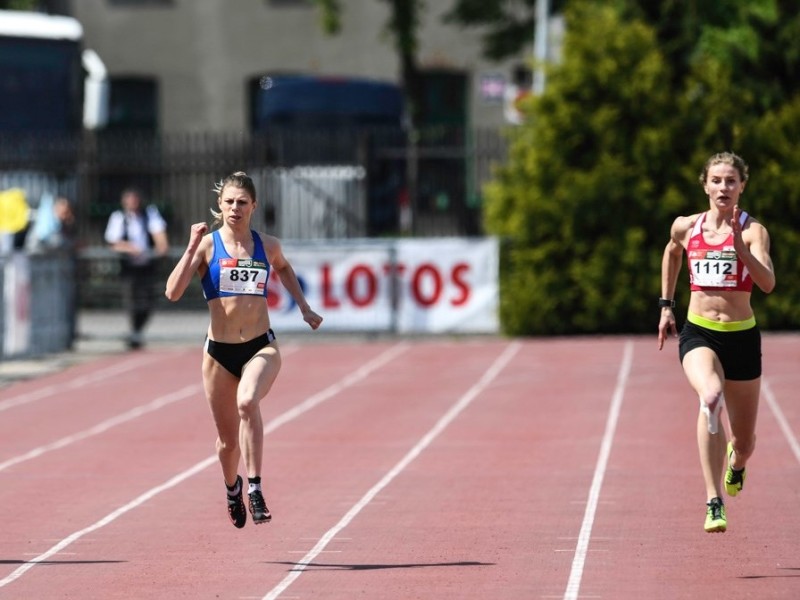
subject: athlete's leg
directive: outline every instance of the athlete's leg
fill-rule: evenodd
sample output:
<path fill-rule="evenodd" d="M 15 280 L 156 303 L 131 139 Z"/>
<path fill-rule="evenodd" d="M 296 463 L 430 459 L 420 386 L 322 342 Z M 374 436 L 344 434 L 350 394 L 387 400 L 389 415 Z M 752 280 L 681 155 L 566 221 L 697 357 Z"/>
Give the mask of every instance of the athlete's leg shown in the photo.
<path fill-rule="evenodd" d="M 226 484 L 230 486 L 235 485 L 241 453 L 239 443 L 239 436 L 240 420 L 236 402 L 237 387 L 239 380 L 223 367 L 208 354 L 204 352 L 203 363 L 203 382 L 208 403 L 211 410 L 218 434 L 216 449 Z"/>
<path fill-rule="evenodd" d="M 260 407 L 260 401 L 268 393 L 277 377 L 281 367 L 281 359 L 277 340 L 261 350 L 244 366 L 238 387 L 236 399 L 240 423 L 239 436 L 242 453 L 248 477 L 261 476 L 263 445 L 263 425 Z"/>
<path fill-rule="evenodd" d="M 748 381 L 727 381 L 725 385 L 725 394 L 731 433 L 731 442 L 734 450 L 730 466 L 737 470 L 745 467 L 747 461 L 754 451 L 756 439 L 755 431 L 758 411 L 760 391 L 760 378 Z"/>
<path fill-rule="evenodd" d="M 710 433 L 708 415 L 703 409 L 703 403 L 713 412 L 724 402 L 723 392 L 725 383 L 722 367 L 715 353 L 707 347 L 698 347 L 688 352 L 683 358 L 682 365 L 688 380 L 700 399 L 701 407 L 697 422 L 697 440 L 701 465 L 706 489 L 707 500 L 717 497 L 722 497 L 721 485 L 727 440 L 723 426 L 719 426 L 715 434 Z"/>

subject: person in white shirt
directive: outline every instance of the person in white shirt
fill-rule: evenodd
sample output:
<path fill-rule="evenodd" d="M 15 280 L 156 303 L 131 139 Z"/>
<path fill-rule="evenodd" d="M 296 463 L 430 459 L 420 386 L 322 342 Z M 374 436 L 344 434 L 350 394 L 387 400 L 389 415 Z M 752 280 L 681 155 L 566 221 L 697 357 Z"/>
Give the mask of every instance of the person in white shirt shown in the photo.
<path fill-rule="evenodd" d="M 128 338 L 128 346 L 133 349 L 141 348 L 143 342 L 143 331 L 152 314 L 155 304 L 155 280 L 157 273 L 158 259 L 166 255 L 169 248 L 166 222 L 155 205 L 144 206 L 142 192 L 135 188 L 126 188 L 121 195 L 121 208 L 110 215 L 105 232 L 105 241 L 121 256 L 120 270 L 123 287 L 123 296 L 125 307 L 130 317 L 130 334 Z"/>

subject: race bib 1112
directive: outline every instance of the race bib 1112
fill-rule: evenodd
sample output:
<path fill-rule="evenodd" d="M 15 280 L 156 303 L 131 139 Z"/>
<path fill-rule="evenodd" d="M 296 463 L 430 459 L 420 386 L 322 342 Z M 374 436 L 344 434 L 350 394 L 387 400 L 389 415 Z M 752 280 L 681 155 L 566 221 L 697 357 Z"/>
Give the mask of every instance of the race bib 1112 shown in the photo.
<path fill-rule="evenodd" d="M 734 250 L 692 250 L 689 255 L 689 262 L 692 278 L 692 283 L 698 286 L 724 288 L 737 286 L 737 258 Z"/>

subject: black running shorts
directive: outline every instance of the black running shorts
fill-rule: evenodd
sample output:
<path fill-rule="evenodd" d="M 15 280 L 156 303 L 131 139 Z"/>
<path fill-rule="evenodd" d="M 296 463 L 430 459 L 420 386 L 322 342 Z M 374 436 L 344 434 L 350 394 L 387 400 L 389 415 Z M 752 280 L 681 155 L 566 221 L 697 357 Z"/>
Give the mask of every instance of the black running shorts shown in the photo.
<path fill-rule="evenodd" d="M 699 347 L 706 347 L 712 350 L 717 356 L 723 368 L 724 375 L 727 380 L 747 381 L 759 378 L 762 372 L 762 359 L 760 330 L 756 324 L 751 328 L 739 331 L 718 331 L 709 329 L 687 321 L 682 327 L 679 338 L 679 354 L 681 362 L 689 351 Z"/>
<path fill-rule="evenodd" d="M 256 353 L 276 339 L 273 331 L 270 328 L 269 331 L 258 337 L 243 343 L 224 343 L 206 339 L 205 348 L 208 354 L 227 370 L 237 377 L 241 377 L 242 371 L 244 367 Z"/>

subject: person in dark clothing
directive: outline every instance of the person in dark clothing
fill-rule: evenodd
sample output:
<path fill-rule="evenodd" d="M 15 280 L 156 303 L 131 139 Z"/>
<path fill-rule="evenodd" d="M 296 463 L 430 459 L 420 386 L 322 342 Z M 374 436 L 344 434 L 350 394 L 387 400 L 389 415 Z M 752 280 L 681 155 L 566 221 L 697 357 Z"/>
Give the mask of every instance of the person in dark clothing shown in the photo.
<path fill-rule="evenodd" d="M 128 340 L 128 346 L 133 349 L 141 348 L 143 341 L 143 331 L 153 312 L 156 297 L 154 288 L 159 258 L 165 256 L 169 248 L 165 221 L 155 205 L 144 206 L 142 191 L 134 188 L 126 188 L 121 195 L 121 208 L 110 215 L 105 232 L 105 240 L 121 257 L 121 276 L 124 287 L 123 295 L 126 309 L 130 316 L 130 334 Z"/>

